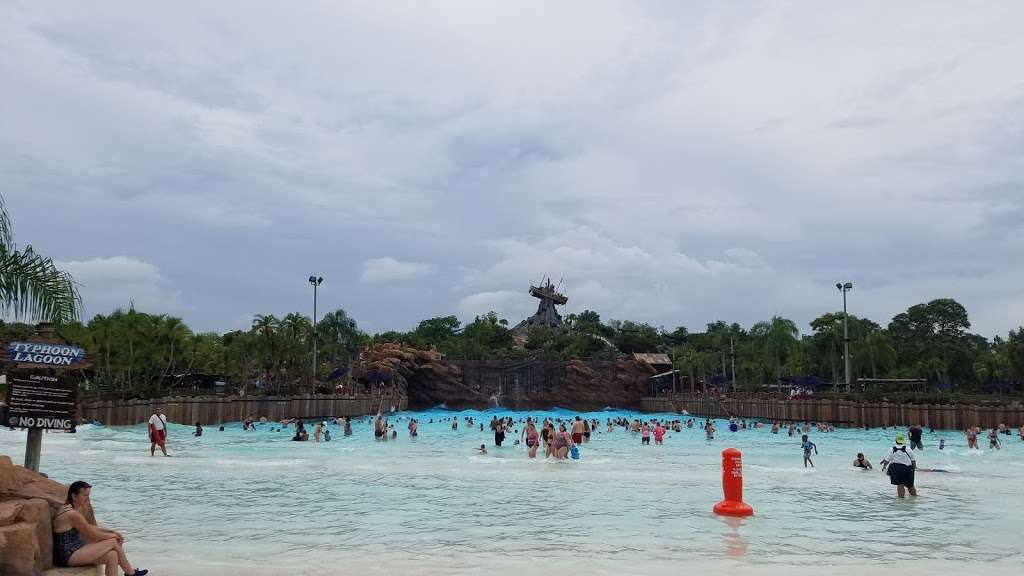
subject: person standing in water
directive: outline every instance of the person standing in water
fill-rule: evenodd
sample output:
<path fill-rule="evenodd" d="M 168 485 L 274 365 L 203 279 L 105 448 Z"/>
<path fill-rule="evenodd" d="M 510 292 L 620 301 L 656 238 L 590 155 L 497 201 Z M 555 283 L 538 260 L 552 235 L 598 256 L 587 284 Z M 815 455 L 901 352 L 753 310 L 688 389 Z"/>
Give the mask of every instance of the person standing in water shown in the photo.
<path fill-rule="evenodd" d="M 576 416 L 571 429 L 572 439 L 575 444 L 579 444 L 583 442 L 584 434 L 584 424 L 581 420 L 581 416 Z"/>
<path fill-rule="evenodd" d="M 496 420 L 494 430 L 494 438 L 495 446 L 500 447 L 505 438 L 505 428 L 503 422 Z"/>
<path fill-rule="evenodd" d="M 660 421 L 655 424 L 653 432 L 654 439 L 655 441 L 655 445 L 663 445 L 663 438 L 666 432 L 666 430 Z"/>
<path fill-rule="evenodd" d="M 374 424 L 374 433 L 375 439 L 381 439 L 385 435 L 386 431 L 384 427 L 384 422 L 381 413 L 378 412 Z"/>
<path fill-rule="evenodd" d="M 203 433 L 203 428 L 200 422 L 197 421 L 195 424 L 196 428 L 193 434 L 193 436 L 197 437 L 201 437 Z"/>
<path fill-rule="evenodd" d="M 647 423 L 644 423 L 641 428 L 642 445 L 649 445 L 650 441 L 650 435 L 651 433 L 650 428 Z"/>
<path fill-rule="evenodd" d="M 409 421 L 408 428 L 410 437 L 418 437 L 418 421 L 414 418 Z"/>
<path fill-rule="evenodd" d="M 714 438 L 715 428 L 713 424 L 709 418 L 705 423 L 704 428 L 706 435 L 706 440 L 713 440 Z"/>
<path fill-rule="evenodd" d="M 965 432 L 967 437 L 968 447 L 970 449 L 978 449 L 977 440 L 977 433 L 973 427 L 968 427 Z"/>
<path fill-rule="evenodd" d="M 323 432 L 323 426 L 322 422 L 315 425 L 313 435 L 314 439 L 314 443 L 320 443 Z"/>
<path fill-rule="evenodd" d="M 535 426 L 532 421 L 533 420 L 528 419 L 523 431 L 523 435 L 525 438 L 525 442 L 528 449 L 528 455 L 530 459 L 534 459 L 539 446 L 540 438 Z"/>
<path fill-rule="evenodd" d="M 897 493 L 899 498 L 905 498 L 905 491 L 909 491 L 911 497 L 917 497 L 917 492 L 914 485 L 916 465 L 916 458 L 912 449 L 907 448 L 904 444 L 905 440 L 903 434 L 898 434 L 895 439 L 895 444 L 890 452 L 880 462 L 883 470 L 889 475 L 891 484 L 897 486 Z"/>
<path fill-rule="evenodd" d="M 811 459 L 811 451 L 813 450 L 816 456 L 818 453 L 815 443 L 809 441 L 808 435 L 804 434 L 801 439 L 802 443 L 801 445 L 803 450 L 803 458 L 805 469 L 809 463 L 812 468 L 814 467 L 813 461 Z"/>
<path fill-rule="evenodd" d="M 919 425 L 915 424 L 908 429 L 910 440 L 910 449 L 915 450 L 923 450 L 922 440 L 923 428 Z"/>
<path fill-rule="evenodd" d="M 156 408 L 150 418 L 148 426 L 151 443 L 151 456 L 154 456 L 156 447 L 159 446 L 164 456 L 168 456 L 165 444 L 166 440 L 168 426 L 167 425 L 167 418 L 163 413 L 162 408 Z"/>
<path fill-rule="evenodd" d="M 996 428 L 993 428 L 988 435 L 989 440 L 990 444 L 990 449 L 1000 449 L 1000 442 Z"/>
<path fill-rule="evenodd" d="M 344 428 L 344 436 L 352 436 L 352 430 L 351 421 L 349 417 L 345 416 L 343 420 Z"/>

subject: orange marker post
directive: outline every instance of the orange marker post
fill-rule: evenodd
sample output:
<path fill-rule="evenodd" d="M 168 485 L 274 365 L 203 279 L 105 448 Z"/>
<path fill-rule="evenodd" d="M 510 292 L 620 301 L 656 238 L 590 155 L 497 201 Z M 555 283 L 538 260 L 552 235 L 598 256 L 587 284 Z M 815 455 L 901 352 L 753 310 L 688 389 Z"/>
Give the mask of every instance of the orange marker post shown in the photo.
<path fill-rule="evenodd" d="M 743 502 L 742 454 L 737 448 L 728 448 L 722 451 L 723 484 L 724 499 L 712 508 L 715 514 L 730 516 L 753 516 L 753 510 L 751 506 Z"/>

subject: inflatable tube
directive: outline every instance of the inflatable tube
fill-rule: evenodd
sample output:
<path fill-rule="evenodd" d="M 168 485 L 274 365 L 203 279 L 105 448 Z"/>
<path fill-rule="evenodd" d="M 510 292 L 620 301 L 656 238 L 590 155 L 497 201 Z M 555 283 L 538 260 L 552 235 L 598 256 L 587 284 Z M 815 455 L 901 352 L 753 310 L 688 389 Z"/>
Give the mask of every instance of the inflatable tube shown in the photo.
<path fill-rule="evenodd" d="M 579 449 L 577 445 L 573 445 L 570 451 L 570 455 L 572 459 L 576 460 L 580 460 L 580 456 Z"/>

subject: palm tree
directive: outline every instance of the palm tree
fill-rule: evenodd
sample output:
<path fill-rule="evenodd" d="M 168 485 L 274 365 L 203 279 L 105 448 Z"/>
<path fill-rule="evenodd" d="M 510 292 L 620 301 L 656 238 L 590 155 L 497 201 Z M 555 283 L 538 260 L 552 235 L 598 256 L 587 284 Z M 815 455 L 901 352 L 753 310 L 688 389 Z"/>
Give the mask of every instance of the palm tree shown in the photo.
<path fill-rule="evenodd" d="M 775 315 L 769 322 L 757 322 L 751 329 L 751 335 L 760 341 L 766 363 L 774 368 L 775 378 L 780 378 L 788 357 L 799 344 L 799 330 L 793 321 Z"/>
<path fill-rule="evenodd" d="M 0 196 L 0 310 L 11 313 L 16 317 L 23 317 L 63 324 L 77 320 L 81 306 L 81 300 L 73 279 L 67 272 L 59 270 L 50 259 L 36 253 L 30 245 L 19 251 L 14 242 L 10 222 L 2 196 Z"/>
<path fill-rule="evenodd" d="M 261 314 L 256 314 L 252 323 L 252 333 L 259 335 L 264 347 L 264 352 L 263 365 L 265 372 L 265 377 L 269 382 L 272 370 L 277 364 L 277 346 L 274 344 L 277 339 L 277 333 L 280 327 L 280 321 L 272 314 L 265 315 Z"/>

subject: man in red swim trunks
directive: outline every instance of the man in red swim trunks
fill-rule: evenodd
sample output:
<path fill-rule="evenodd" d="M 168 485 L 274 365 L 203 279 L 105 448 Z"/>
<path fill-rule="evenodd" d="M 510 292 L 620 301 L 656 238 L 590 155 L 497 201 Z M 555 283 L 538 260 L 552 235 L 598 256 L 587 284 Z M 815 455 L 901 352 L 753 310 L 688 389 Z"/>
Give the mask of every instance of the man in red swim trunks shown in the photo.
<path fill-rule="evenodd" d="M 583 441 L 585 428 L 580 416 L 576 416 L 571 429 L 572 439 L 575 444 L 581 444 Z"/>
<path fill-rule="evenodd" d="M 159 446 L 164 456 L 168 456 L 165 445 L 167 430 L 167 418 L 163 413 L 161 408 L 156 408 L 153 415 L 149 418 L 149 434 L 151 442 L 151 456 L 155 456 L 155 448 Z"/>

